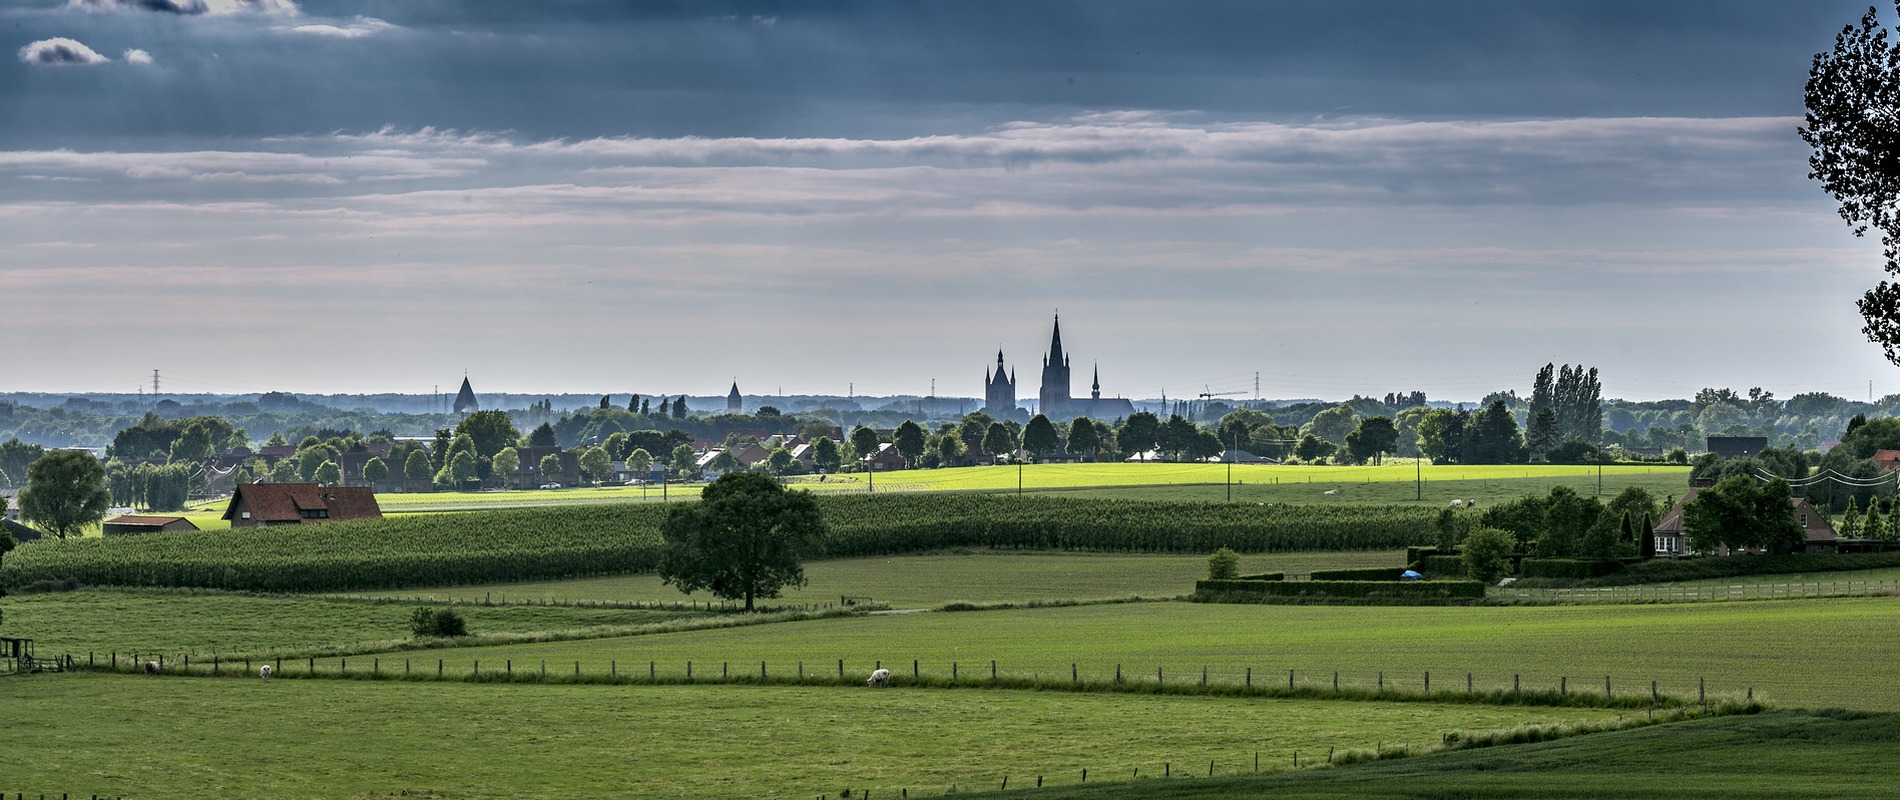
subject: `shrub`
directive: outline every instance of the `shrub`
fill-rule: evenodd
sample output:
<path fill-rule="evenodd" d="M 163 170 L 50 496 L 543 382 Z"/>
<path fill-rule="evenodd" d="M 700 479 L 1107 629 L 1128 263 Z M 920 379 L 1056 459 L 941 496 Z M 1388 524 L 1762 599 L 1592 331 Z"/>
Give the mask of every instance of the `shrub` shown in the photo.
<path fill-rule="evenodd" d="M 1508 570 L 1510 555 L 1516 544 L 1516 537 L 1509 531 L 1487 527 L 1480 527 L 1472 530 L 1467 536 L 1462 546 L 1462 558 L 1467 575 L 1484 584 L 1494 583 Z"/>
<path fill-rule="evenodd" d="M 457 613 L 450 609 L 435 609 L 427 607 L 417 607 L 411 615 L 411 628 L 414 636 L 457 637 L 468 635 L 465 620 Z"/>
<path fill-rule="evenodd" d="M 1208 565 L 1208 580 L 1228 580 L 1238 578 L 1239 558 L 1237 553 L 1229 548 L 1223 547 L 1214 552 L 1209 558 Z"/>
<path fill-rule="evenodd" d="M 1247 597 L 1289 597 L 1313 600 L 1338 599 L 1418 599 L 1422 600 L 1481 599 L 1485 594 L 1484 584 L 1474 581 L 1422 581 L 1418 582 L 1384 581 L 1326 581 L 1320 580 L 1293 582 L 1248 581 L 1240 580 L 1220 581 L 1204 580 L 1196 583 L 1196 599 L 1219 602 L 1248 602 Z"/>

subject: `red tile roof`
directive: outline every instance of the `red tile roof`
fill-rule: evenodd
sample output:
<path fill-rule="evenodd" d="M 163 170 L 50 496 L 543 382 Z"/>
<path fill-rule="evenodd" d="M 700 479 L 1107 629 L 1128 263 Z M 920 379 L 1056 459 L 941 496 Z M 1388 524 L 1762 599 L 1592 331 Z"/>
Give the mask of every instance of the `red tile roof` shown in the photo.
<path fill-rule="evenodd" d="M 186 517 L 177 516 L 127 515 L 124 515 L 105 520 L 103 524 L 147 526 L 155 526 L 159 527 L 180 521 L 189 521 Z"/>
<path fill-rule="evenodd" d="M 238 485 L 223 518 L 232 519 L 240 503 L 248 509 L 255 521 L 301 522 L 307 519 L 301 511 L 327 510 L 327 520 L 378 519 L 382 516 L 372 490 L 367 487 L 325 487 L 310 483 L 255 483 Z"/>

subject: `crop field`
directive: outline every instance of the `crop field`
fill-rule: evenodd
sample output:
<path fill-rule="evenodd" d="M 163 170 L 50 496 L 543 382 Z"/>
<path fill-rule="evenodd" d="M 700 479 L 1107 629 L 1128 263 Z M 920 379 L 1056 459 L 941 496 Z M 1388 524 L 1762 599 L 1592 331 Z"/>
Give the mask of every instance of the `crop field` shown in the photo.
<path fill-rule="evenodd" d="M 1192 592 L 1194 581 L 1207 576 L 1206 555 L 1133 554 L 967 550 L 954 553 L 815 561 L 804 564 L 808 586 L 786 590 L 783 598 L 766 604 L 836 603 L 844 595 L 901 608 L 931 608 L 957 601 L 984 603 L 1048 600 L 1178 596 Z M 439 599 L 541 599 L 595 601 L 652 601 L 709 600 L 708 592 L 683 595 L 651 573 L 528 583 L 507 583 L 435 589 L 365 592 L 363 596 Z M 1259 554 L 1241 557 L 1243 573 L 1269 572 L 1308 573 L 1314 570 L 1400 566 L 1405 558 L 1402 550 Z"/>
<path fill-rule="evenodd" d="M 1421 470 L 1407 460 L 1374 467 L 1254 465 L 1232 466 L 1233 501 L 1341 504 L 1384 504 L 1414 501 L 1418 493 L 1430 505 L 1443 505 L 1453 499 L 1477 499 L 1485 503 L 1509 500 L 1564 484 L 1592 494 L 1598 487 L 1598 470 L 1595 466 L 1533 465 L 1423 465 Z M 1021 490 L 1028 493 L 1057 493 L 1127 499 L 1206 502 L 1226 500 L 1229 471 L 1225 464 L 1137 463 L 1027 465 L 1020 470 Z M 789 478 L 789 485 L 823 494 L 882 492 L 969 492 L 1012 493 L 1018 491 L 1019 470 L 1012 465 L 826 476 L 823 482 L 811 476 Z M 377 497 L 386 514 L 563 505 L 605 502 L 660 502 L 660 487 L 610 487 L 465 493 L 388 494 Z M 1604 495 L 1612 495 L 1627 486 L 1640 486 L 1661 497 L 1686 490 L 1687 467 L 1608 465 L 1601 470 Z M 696 498 L 704 483 L 670 485 L 665 492 L 673 500 Z"/>
<path fill-rule="evenodd" d="M 220 593 L 84 589 L 79 591 L 11 596 L 5 604 L 7 631 L 34 638 L 42 658 L 64 653 L 141 653 L 250 654 L 317 651 L 328 652 L 386 648 L 410 638 L 409 617 L 416 606 L 408 603 Z M 634 609 L 521 606 L 458 606 L 455 610 L 467 620 L 470 632 L 481 634 L 516 633 L 642 625 L 691 617 L 691 613 Z"/>
<path fill-rule="evenodd" d="M 1889 690 L 1900 674 L 1888 644 L 1900 637 L 1900 598 L 1854 598 L 1798 601 L 1627 606 L 1429 607 L 1249 606 L 1160 603 L 878 616 L 623 638 L 414 653 L 416 657 L 485 664 L 582 661 L 584 669 L 606 671 L 608 662 L 658 663 L 680 673 L 688 660 L 706 666 L 726 662 L 790 671 L 798 662 L 867 672 L 876 660 L 907 674 L 913 659 L 927 675 L 948 677 L 953 663 L 987 678 L 989 660 L 1007 675 L 1069 675 L 1073 663 L 1087 680 L 1111 676 L 1118 662 L 1130 674 L 1152 679 L 1157 668 L 1184 681 L 1207 668 L 1216 679 L 1239 683 L 1246 669 L 1283 679 L 1289 668 L 1313 684 L 1326 683 L 1337 670 L 1345 684 L 1368 686 L 1384 671 L 1389 686 L 1418 690 L 1428 670 L 1442 689 L 1472 673 L 1479 688 L 1508 687 L 1518 674 L 1526 687 L 1555 688 L 1566 677 L 1575 691 L 1601 691 L 1605 675 L 1623 692 L 1645 692 L 1653 679 L 1663 692 L 1693 692 L 1705 676 L 1711 691 L 1756 690 L 1759 696 L 1785 706 L 1900 710 L 1900 697 Z"/>
<path fill-rule="evenodd" d="M 1014 786 L 1079 784 L 1085 768 L 1092 784 L 1134 776 L 1205 775 L 1210 761 L 1219 775 L 1252 771 L 1257 750 L 1264 769 L 1288 769 L 1295 749 L 1307 764 L 1324 760 L 1327 748 L 1420 747 L 1437 743 L 1446 731 L 1497 729 L 1532 723 L 1611 719 L 1614 713 L 1587 709 L 1362 703 L 1010 691 L 714 686 L 588 686 L 180 678 L 71 674 L 34 676 L 9 689 L 8 726 L 34 735 L 11 737 L 1 790 L 150 798 L 423 796 L 456 798 L 618 796 L 806 798 L 869 789 L 874 797 L 928 796 L 998 785 L 1006 775 Z"/>
<path fill-rule="evenodd" d="M 658 563 L 662 506 L 596 505 L 423 515 L 307 526 L 193 532 L 21 546 L 5 560 L 0 579 L 15 587 L 43 580 L 75 579 L 88 585 L 159 586 L 302 592 L 465 585 L 651 571 Z M 1428 528 L 1434 511 L 1416 506 L 1308 506 L 1153 502 L 939 493 L 820 498 L 830 532 L 819 544 L 820 555 L 836 557 L 907 554 L 958 548 L 1206 554 L 1224 545 L 1243 552 L 1391 549 L 1417 543 Z"/>

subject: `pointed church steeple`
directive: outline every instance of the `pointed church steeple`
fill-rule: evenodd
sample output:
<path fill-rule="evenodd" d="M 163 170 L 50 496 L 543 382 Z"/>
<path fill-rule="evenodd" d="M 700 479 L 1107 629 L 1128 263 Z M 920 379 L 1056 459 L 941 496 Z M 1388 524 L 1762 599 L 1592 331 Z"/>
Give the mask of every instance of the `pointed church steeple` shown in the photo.
<path fill-rule="evenodd" d="M 479 410 L 479 405 L 469 380 L 466 375 L 452 406 L 453 412 L 460 414 L 471 413 Z"/>
<path fill-rule="evenodd" d="M 1095 364 L 1094 368 L 1091 398 L 1099 401 L 1101 390 L 1099 379 L 1099 364 Z"/>
<path fill-rule="evenodd" d="M 743 406 L 742 396 L 737 387 L 735 378 L 726 400 L 727 413 L 738 414 L 742 412 Z"/>

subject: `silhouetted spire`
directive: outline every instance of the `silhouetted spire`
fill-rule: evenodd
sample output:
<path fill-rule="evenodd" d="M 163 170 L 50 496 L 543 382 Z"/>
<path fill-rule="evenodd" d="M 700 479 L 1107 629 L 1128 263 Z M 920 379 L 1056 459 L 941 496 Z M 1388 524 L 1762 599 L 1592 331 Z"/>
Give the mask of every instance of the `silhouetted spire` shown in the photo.
<path fill-rule="evenodd" d="M 467 413 L 479 411 L 479 404 L 466 375 L 452 406 L 453 413 Z"/>

